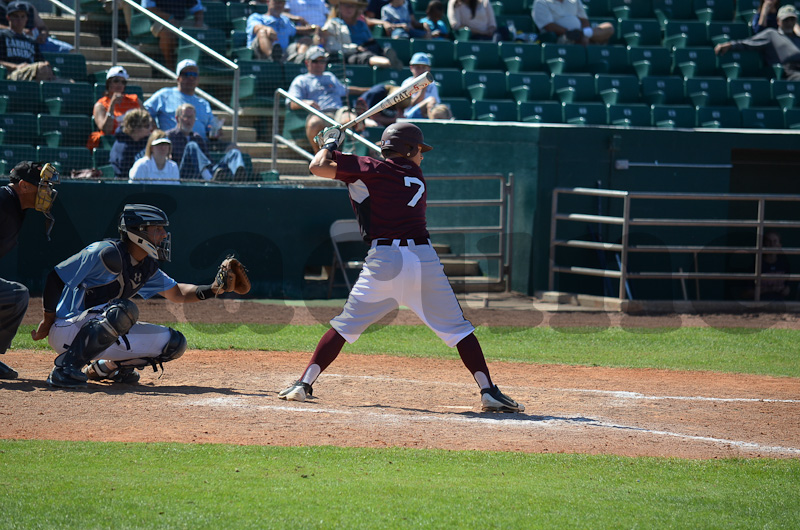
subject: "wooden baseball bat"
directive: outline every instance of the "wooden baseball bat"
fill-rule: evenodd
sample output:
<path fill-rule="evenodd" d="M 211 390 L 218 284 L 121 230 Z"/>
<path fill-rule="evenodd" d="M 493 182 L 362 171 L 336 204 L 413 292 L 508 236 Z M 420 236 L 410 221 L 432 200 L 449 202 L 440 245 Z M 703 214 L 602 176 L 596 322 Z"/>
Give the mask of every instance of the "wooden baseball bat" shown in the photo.
<path fill-rule="evenodd" d="M 352 120 L 340 126 L 340 129 L 345 130 L 358 124 L 370 117 L 388 108 L 409 97 L 429 85 L 433 82 L 433 76 L 429 71 L 413 79 L 410 84 L 388 96 L 366 111 Z"/>

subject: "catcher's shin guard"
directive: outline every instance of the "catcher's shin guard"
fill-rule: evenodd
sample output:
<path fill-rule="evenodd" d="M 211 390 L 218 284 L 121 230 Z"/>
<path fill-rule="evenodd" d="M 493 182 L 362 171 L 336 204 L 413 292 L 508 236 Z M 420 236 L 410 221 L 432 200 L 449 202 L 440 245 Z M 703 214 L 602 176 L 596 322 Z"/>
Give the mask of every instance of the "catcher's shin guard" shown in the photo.
<path fill-rule="evenodd" d="M 116 364 L 121 367 L 127 367 L 142 368 L 148 365 L 152 366 L 154 371 L 158 371 L 157 366 L 169 361 L 177 359 L 183 355 L 187 348 L 187 342 L 185 336 L 180 332 L 169 327 L 170 336 L 160 355 L 156 357 L 151 357 L 131 359 L 123 361 L 118 361 Z"/>
<path fill-rule="evenodd" d="M 127 334 L 138 319 L 138 307 L 130 300 L 116 299 L 111 301 L 100 316 L 87 322 L 79 331 L 67 350 L 58 356 L 54 362 L 55 366 L 47 382 L 54 386 L 64 387 L 85 386 L 87 381 L 87 375 L 80 369 L 86 364 L 117 341 L 118 337 Z"/>

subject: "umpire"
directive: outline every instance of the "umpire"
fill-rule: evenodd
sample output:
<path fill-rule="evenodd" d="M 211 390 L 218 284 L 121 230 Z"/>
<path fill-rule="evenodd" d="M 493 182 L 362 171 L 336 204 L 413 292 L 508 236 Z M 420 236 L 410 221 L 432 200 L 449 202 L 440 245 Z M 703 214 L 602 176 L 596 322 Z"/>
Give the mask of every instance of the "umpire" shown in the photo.
<path fill-rule="evenodd" d="M 27 209 L 33 208 L 44 213 L 47 218 L 48 231 L 52 224 L 52 217 L 49 212 L 56 194 L 52 186 L 58 182 L 58 178 L 49 165 L 27 161 L 18 164 L 11 172 L 9 185 L 0 187 L 0 259 L 13 249 L 17 244 L 19 235 Z M 29 295 L 27 287 L 19 283 L 0 278 L 0 354 L 4 354 L 10 346 L 28 307 Z M 0 361 L 0 379 L 16 379 L 19 373 Z"/>

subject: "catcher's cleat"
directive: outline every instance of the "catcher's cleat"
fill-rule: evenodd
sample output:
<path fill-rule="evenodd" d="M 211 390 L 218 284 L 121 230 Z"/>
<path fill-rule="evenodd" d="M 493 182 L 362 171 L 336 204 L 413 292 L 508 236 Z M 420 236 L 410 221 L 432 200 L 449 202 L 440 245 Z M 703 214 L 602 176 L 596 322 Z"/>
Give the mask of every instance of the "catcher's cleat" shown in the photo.
<path fill-rule="evenodd" d="M 9 380 L 18 378 L 18 373 L 12 368 L 0 361 L 0 379 L 5 379 Z"/>
<path fill-rule="evenodd" d="M 123 384 L 137 384 L 140 378 L 139 373 L 132 367 L 121 367 L 112 369 L 108 369 L 104 360 L 99 360 L 91 363 L 82 369 L 89 380 L 98 381 L 106 380 Z"/>
<path fill-rule="evenodd" d="M 286 400 L 303 402 L 312 395 L 312 386 L 308 384 L 298 380 L 289 387 L 278 393 L 278 398 Z"/>
<path fill-rule="evenodd" d="M 87 387 L 87 376 L 81 371 L 74 368 L 65 366 L 66 367 L 54 367 L 46 381 L 50 386 L 62 388 L 78 388 Z"/>
<path fill-rule="evenodd" d="M 486 389 L 482 389 L 481 393 L 482 411 L 487 412 L 521 412 L 525 410 L 524 405 L 518 403 L 502 393 L 496 385 Z"/>

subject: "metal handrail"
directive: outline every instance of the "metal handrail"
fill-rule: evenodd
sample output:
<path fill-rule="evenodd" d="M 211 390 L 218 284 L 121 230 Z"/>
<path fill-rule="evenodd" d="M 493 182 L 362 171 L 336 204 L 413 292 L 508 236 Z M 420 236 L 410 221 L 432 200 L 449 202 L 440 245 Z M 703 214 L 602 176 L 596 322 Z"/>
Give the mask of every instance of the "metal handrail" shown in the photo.
<path fill-rule="evenodd" d="M 799 280 L 800 274 L 762 274 L 762 255 L 768 251 L 763 245 L 764 230 L 771 227 L 800 228 L 800 221 L 765 219 L 766 202 L 800 202 L 800 195 L 707 193 L 668 193 L 634 192 L 585 188 L 555 188 L 553 192 L 551 216 L 550 253 L 548 277 L 548 289 L 553 290 L 555 286 L 555 273 L 563 273 L 619 279 L 619 300 L 625 300 L 627 292 L 625 288 L 627 279 L 672 279 L 755 280 L 754 299 L 760 301 L 762 279 Z M 740 227 L 756 229 L 756 246 L 715 246 L 703 247 L 695 245 L 628 245 L 628 234 L 631 226 L 708 227 Z M 756 258 L 754 273 L 697 272 L 672 271 L 628 272 L 627 261 L 629 252 L 644 253 L 666 253 L 719 254 L 753 254 Z M 758 214 L 756 219 L 690 219 L 668 218 L 632 218 L 630 214 L 632 200 L 696 200 L 727 201 L 757 201 Z M 556 265 L 555 256 L 557 247 L 565 247 L 620 252 L 620 270 L 599 269 L 586 267 Z M 558 213 L 558 198 L 562 194 L 615 198 L 623 200 L 623 216 L 598 215 L 574 213 L 564 214 Z M 622 235 L 620 243 L 557 238 L 557 221 L 573 221 L 622 226 Z M 781 254 L 800 254 L 800 248 L 781 248 Z"/>

